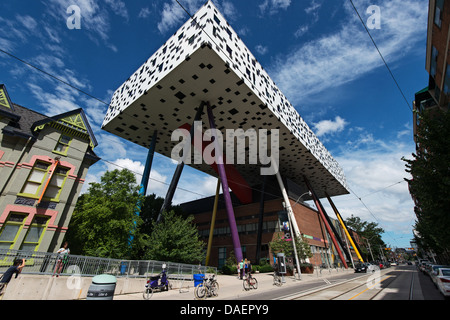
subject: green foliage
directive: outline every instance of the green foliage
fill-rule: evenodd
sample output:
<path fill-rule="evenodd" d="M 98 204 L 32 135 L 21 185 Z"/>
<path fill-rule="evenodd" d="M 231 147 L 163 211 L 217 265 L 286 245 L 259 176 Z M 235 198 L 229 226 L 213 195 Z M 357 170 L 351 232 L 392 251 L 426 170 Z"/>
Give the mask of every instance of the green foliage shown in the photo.
<path fill-rule="evenodd" d="M 205 258 L 204 249 L 205 243 L 199 239 L 197 228 L 193 222 L 193 216 L 187 218 L 177 215 L 173 210 L 168 212 L 164 212 L 162 216 L 162 221 L 158 223 L 153 222 L 153 230 L 148 241 L 148 249 L 145 255 L 145 259 L 193 264 L 201 262 Z"/>
<path fill-rule="evenodd" d="M 273 267 L 269 264 L 263 264 L 265 265 L 261 265 L 257 267 L 257 269 L 260 273 L 264 273 L 273 272 Z"/>
<path fill-rule="evenodd" d="M 226 260 L 224 265 L 223 265 L 221 270 L 223 274 L 229 275 L 236 274 L 237 272 L 237 261 L 235 256 L 234 251 L 231 251 L 230 255 Z"/>
<path fill-rule="evenodd" d="M 287 241 L 281 237 L 279 233 L 276 239 L 269 243 L 269 248 L 275 256 L 278 253 L 285 253 L 286 256 L 290 256 L 294 255 L 294 249 L 292 241 Z M 297 253 L 300 260 L 304 260 L 313 256 L 310 247 L 308 243 L 299 237 L 295 237 L 295 241 Z"/>
<path fill-rule="evenodd" d="M 136 205 L 139 199 L 139 186 L 137 186 L 134 174 L 128 170 L 115 170 L 107 171 L 101 178 L 101 183 L 91 183 L 88 192 L 84 194 L 76 206 L 66 237 L 73 253 L 91 256 L 125 259 L 124 258 L 130 257 L 131 253 L 128 242 L 131 232 L 136 229 L 134 225 L 138 225 L 142 222 L 136 214 L 137 209 Z M 138 235 L 135 234 L 135 246 L 141 246 L 144 240 Z"/>
<path fill-rule="evenodd" d="M 450 112 L 444 112 L 437 110 L 432 110 L 434 112 L 421 114 L 420 123 L 418 127 L 416 138 L 417 147 L 417 154 L 413 154 L 413 160 L 403 159 L 406 163 L 407 171 L 411 174 L 412 180 L 405 179 L 409 185 L 410 192 L 415 202 L 415 211 L 417 218 L 415 229 L 420 234 L 420 238 L 416 239 L 418 244 L 424 249 L 432 249 L 436 252 L 439 253 L 450 249 L 450 216 L 448 212 L 450 204 Z"/>
<path fill-rule="evenodd" d="M 346 225 L 350 228 L 355 231 L 361 236 L 365 238 L 369 241 L 370 245 L 375 256 L 379 255 L 378 253 L 380 247 L 383 251 L 386 245 L 382 239 L 382 234 L 384 233 L 384 229 L 378 226 L 378 224 L 374 222 L 369 222 L 361 220 L 361 218 L 352 215 L 351 217 L 346 219 Z M 361 251 L 362 255 L 366 257 L 365 261 L 366 260 L 372 260 L 370 253 L 365 247 L 366 244 L 364 242 L 364 246 L 360 246 Z"/>

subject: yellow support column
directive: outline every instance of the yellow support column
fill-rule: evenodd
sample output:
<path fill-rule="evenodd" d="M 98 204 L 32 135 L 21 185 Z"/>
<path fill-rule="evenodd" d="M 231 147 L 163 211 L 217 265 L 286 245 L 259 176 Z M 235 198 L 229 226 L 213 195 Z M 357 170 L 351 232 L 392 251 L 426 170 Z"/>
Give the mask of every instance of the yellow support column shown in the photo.
<path fill-rule="evenodd" d="M 351 244 L 359 259 L 363 264 L 364 262 L 364 261 L 357 248 L 357 247 L 353 241 L 352 237 L 351 237 L 345 224 L 336 207 L 331 199 L 327 193 L 326 196 L 336 215 L 347 237 Z"/>
<path fill-rule="evenodd" d="M 208 266 L 210 258 L 211 248 L 212 246 L 213 236 L 215 225 L 216 216 L 217 212 L 219 196 L 221 181 L 219 177 L 216 190 L 215 202 L 214 205 L 212 218 L 208 243 L 205 265 Z"/>

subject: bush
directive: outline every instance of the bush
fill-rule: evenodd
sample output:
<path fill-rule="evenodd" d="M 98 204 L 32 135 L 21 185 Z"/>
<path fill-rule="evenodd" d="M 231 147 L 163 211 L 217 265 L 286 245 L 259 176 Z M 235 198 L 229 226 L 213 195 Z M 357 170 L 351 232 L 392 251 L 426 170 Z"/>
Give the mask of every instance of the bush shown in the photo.
<path fill-rule="evenodd" d="M 265 265 L 257 266 L 257 270 L 261 273 L 264 273 L 273 272 L 273 267 L 269 264 L 263 264 Z"/>
<path fill-rule="evenodd" d="M 222 274 L 228 275 L 232 275 L 236 273 L 237 269 L 236 271 L 236 266 L 226 265 L 224 265 L 221 270 L 222 272 Z"/>

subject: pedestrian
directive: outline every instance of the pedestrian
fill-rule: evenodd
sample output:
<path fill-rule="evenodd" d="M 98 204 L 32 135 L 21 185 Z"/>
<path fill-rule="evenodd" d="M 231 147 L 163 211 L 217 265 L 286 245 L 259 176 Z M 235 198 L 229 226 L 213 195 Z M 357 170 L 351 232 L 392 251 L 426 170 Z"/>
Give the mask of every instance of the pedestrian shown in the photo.
<path fill-rule="evenodd" d="M 250 274 L 252 271 L 252 267 L 251 262 L 252 261 L 248 260 L 247 265 L 246 273 Z"/>
<path fill-rule="evenodd" d="M 239 262 L 240 276 L 240 280 L 244 279 L 243 278 L 244 266 L 244 262 L 242 258 L 240 264 Z"/>
<path fill-rule="evenodd" d="M 3 275 L 0 280 L 0 300 L 1 300 L 6 290 L 6 288 L 12 278 L 13 274 L 16 273 L 15 277 L 16 279 L 21 272 L 25 265 L 26 260 L 24 259 L 16 259 L 11 267 L 7 269 L 7 270 Z"/>
<path fill-rule="evenodd" d="M 244 265 L 244 270 L 245 274 L 248 274 L 248 262 L 247 258 L 245 258 Z"/>
<path fill-rule="evenodd" d="M 51 276 L 54 276 L 56 272 L 57 273 L 56 276 L 59 277 L 59 275 L 61 272 L 63 268 L 65 263 L 67 262 L 68 256 L 70 254 L 70 250 L 68 247 L 68 243 L 66 240 L 63 244 L 63 248 L 62 246 L 57 252 L 58 256 L 57 255 L 57 260 L 53 275 Z"/>

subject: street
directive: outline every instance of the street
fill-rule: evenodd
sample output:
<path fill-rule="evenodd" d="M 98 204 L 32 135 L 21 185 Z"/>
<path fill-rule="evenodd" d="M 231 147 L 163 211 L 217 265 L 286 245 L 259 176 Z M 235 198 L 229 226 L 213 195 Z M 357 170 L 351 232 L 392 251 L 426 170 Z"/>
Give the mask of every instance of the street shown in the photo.
<path fill-rule="evenodd" d="M 416 266 L 402 265 L 381 270 L 372 274 L 365 274 L 357 273 L 345 274 L 328 280 L 323 278 L 293 287 L 287 287 L 283 290 L 263 292 L 252 296 L 251 300 L 445 300 L 429 277 L 418 271 Z"/>

